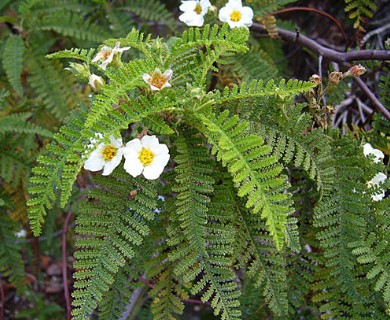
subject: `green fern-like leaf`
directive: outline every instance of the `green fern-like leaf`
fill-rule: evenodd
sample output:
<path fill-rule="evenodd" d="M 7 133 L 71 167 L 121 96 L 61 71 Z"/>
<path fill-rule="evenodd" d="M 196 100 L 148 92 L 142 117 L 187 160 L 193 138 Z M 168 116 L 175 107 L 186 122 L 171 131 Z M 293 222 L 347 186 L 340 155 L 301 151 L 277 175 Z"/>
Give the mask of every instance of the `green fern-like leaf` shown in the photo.
<path fill-rule="evenodd" d="M 224 103 L 240 99 L 248 99 L 275 95 L 283 99 L 291 98 L 293 96 L 309 90 L 315 86 L 312 83 L 299 81 L 300 80 L 290 80 L 286 82 L 283 78 L 277 86 L 272 79 L 264 85 L 262 80 L 254 80 L 249 83 L 243 82 L 239 87 L 235 85 L 231 88 L 225 87 L 223 93 L 216 92 L 215 99 L 217 103 Z"/>
<path fill-rule="evenodd" d="M 57 14 L 54 14 L 45 16 L 41 19 L 37 19 L 32 27 L 36 30 L 50 31 L 54 31 L 62 35 L 67 37 L 71 37 L 78 40 L 84 40 L 94 42 L 101 42 L 106 38 L 107 34 L 97 26 L 92 24 L 87 20 L 83 17 L 73 13 L 64 11 Z"/>
<path fill-rule="evenodd" d="M 234 225 L 235 233 L 235 240 L 233 246 L 234 253 L 233 256 L 236 267 L 241 269 L 246 270 L 246 275 L 255 288 L 258 288 L 257 304 L 267 304 L 275 315 L 283 315 L 287 314 L 286 281 L 285 262 L 282 254 L 276 250 L 272 237 L 266 230 L 266 226 L 263 220 L 259 216 L 254 215 L 245 208 L 245 202 L 236 195 L 233 188 L 233 183 L 230 178 L 223 177 L 224 184 L 216 185 L 210 208 L 214 212 L 213 219 L 221 221 L 223 225 L 230 224 Z M 241 310 L 244 316 L 247 312 L 245 303 Z"/>
<path fill-rule="evenodd" d="M 4 202 L 0 204 L 0 251 L 0 271 L 6 279 L 8 279 L 21 293 L 24 287 L 23 283 L 24 279 L 24 266 L 21 254 L 21 249 L 19 244 L 17 244 L 17 238 L 15 234 L 18 230 L 17 229 L 17 224 L 9 218 L 9 217 L 5 212 Z"/>
<path fill-rule="evenodd" d="M 59 62 L 49 61 L 42 56 L 36 55 L 31 51 L 31 58 L 28 63 L 31 74 L 28 81 L 32 88 L 34 88 L 37 97 L 54 117 L 59 120 L 63 120 L 70 110 L 72 110 L 76 105 L 78 101 L 75 97 L 75 89 L 76 91 L 75 79 L 70 74 L 64 75 L 62 71 L 62 66 Z"/>
<path fill-rule="evenodd" d="M 373 16 L 373 12 L 375 11 L 377 7 L 374 1 L 372 0 L 344 0 L 346 5 L 345 10 L 346 13 L 348 13 L 349 18 L 355 20 L 354 27 L 355 29 L 359 28 L 363 28 L 361 26 L 362 19 L 365 17 L 370 18 Z"/>
<path fill-rule="evenodd" d="M 282 248 L 285 237 L 287 214 L 291 211 L 290 207 L 288 194 L 280 191 L 288 184 L 279 176 L 282 169 L 280 165 L 276 164 L 276 158 L 270 155 L 270 147 L 264 144 L 264 140 L 257 136 L 251 135 L 247 133 L 248 123 L 239 120 L 237 116 L 229 117 L 229 112 L 225 111 L 218 118 L 210 118 L 203 115 L 197 115 L 201 129 L 204 133 L 213 147 L 213 152 L 232 175 L 239 196 L 247 198 L 246 206 L 255 214 L 260 214 L 262 218 L 266 220 L 269 232 L 271 233 L 278 249 Z"/>
<path fill-rule="evenodd" d="M 178 164 L 175 169 L 176 175 L 176 185 L 173 189 L 177 194 L 175 201 L 176 209 L 172 218 L 172 226 L 167 230 L 170 237 L 168 244 L 175 249 L 168 257 L 176 264 L 175 272 L 178 277 L 182 278 L 184 282 L 196 282 L 190 289 L 193 294 L 200 292 L 202 301 L 210 301 L 216 315 L 221 313 L 221 319 L 239 319 L 240 315 L 238 298 L 240 294 L 237 285 L 234 281 L 235 276 L 230 266 L 232 262 L 231 258 L 233 238 L 233 230 L 223 229 L 213 217 L 217 212 L 208 212 L 207 205 L 210 200 L 209 196 L 213 190 L 213 180 L 210 176 L 211 170 L 208 164 L 210 160 L 207 150 L 199 144 L 199 140 L 188 132 L 185 137 L 177 141 L 178 155 L 175 160 Z"/>
<path fill-rule="evenodd" d="M 192 75 L 195 81 L 194 84 L 201 87 L 205 84 L 205 77 L 210 70 L 218 71 L 214 65 L 216 63 L 223 64 L 227 63 L 226 59 L 236 53 L 246 52 L 247 48 L 246 43 L 249 35 L 246 29 L 239 28 L 229 31 L 228 25 L 224 24 L 222 27 L 206 25 L 203 29 L 197 28 L 190 28 L 184 32 L 181 38 L 176 39 L 171 48 L 169 63 L 180 76 L 172 82 L 180 80 L 180 83 L 185 81 L 187 75 Z"/>
<path fill-rule="evenodd" d="M 115 280 L 115 276 L 134 256 L 133 246 L 138 246 L 143 242 L 143 238 L 149 234 L 150 230 L 146 221 L 154 219 L 154 211 L 156 207 L 157 193 L 155 188 L 156 184 L 142 179 L 132 179 L 123 169 L 114 172 L 110 177 L 95 177 L 100 188 L 94 189 L 89 195 L 89 200 L 83 204 L 81 213 L 78 217 L 76 223 L 76 232 L 85 236 L 77 241 L 76 245 L 79 249 L 75 254 L 76 259 L 75 267 L 78 271 L 74 274 L 75 282 L 73 296 L 73 319 L 87 319 L 96 307 L 98 302 L 103 298 L 103 294 L 111 288 Z M 130 197 L 129 193 L 135 189 L 137 193 L 134 198 Z M 118 203 L 117 199 L 122 199 Z"/>
<path fill-rule="evenodd" d="M 125 7 L 118 9 L 125 11 L 129 11 L 144 19 L 148 21 L 161 22 L 165 24 L 169 28 L 172 30 L 176 30 L 176 21 L 172 15 L 172 13 L 166 8 L 164 4 L 157 0 L 153 0 L 146 2 L 142 0 L 133 0 Z"/>
<path fill-rule="evenodd" d="M 21 75 L 23 68 L 23 56 L 25 51 L 25 47 L 24 42 L 21 36 L 10 36 L 5 43 L 2 55 L 2 61 L 3 67 L 7 75 L 9 83 L 10 83 L 19 96 L 23 96 L 23 90 L 21 82 Z"/>
<path fill-rule="evenodd" d="M 40 127 L 34 124 L 27 121 L 31 114 L 32 113 L 20 113 L 18 114 L 11 114 L 0 118 L 0 134 L 11 133 L 9 132 L 24 134 L 36 134 L 45 137 L 51 138 L 53 134 L 48 130 Z"/>
<path fill-rule="evenodd" d="M 47 58 L 52 59 L 57 59 L 61 58 L 70 59 L 75 59 L 84 61 L 90 63 L 92 55 L 94 54 L 95 50 L 96 49 L 80 49 L 74 48 L 72 49 L 64 50 L 53 53 L 46 56 Z"/>
<path fill-rule="evenodd" d="M 320 229 L 317 236 L 324 251 L 325 263 L 328 270 L 328 280 L 321 279 L 314 287 L 319 291 L 314 300 L 324 302 L 321 311 L 331 316 L 337 316 L 345 313 L 352 318 L 367 317 L 374 309 L 378 319 L 382 318 L 383 314 L 378 307 L 373 307 L 377 300 L 376 296 L 367 300 L 369 284 L 367 279 L 363 280 L 351 270 L 359 268 L 358 261 L 349 247 L 359 245 L 361 240 L 367 237 L 368 225 L 367 217 L 372 215 L 371 210 L 370 200 L 366 192 L 366 185 L 362 183 L 364 163 L 362 159 L 361 151 L 357 149 L 356 145 L 344 138 L 339 141 L 340 145 L 335 154 L 336 183 L 332 193 L 317 205 L 314 212 L 314 225 Z M 368 248 L 371 244 L 364 244 L 363 247 Z M 354 253 L 359 255 L 359 249 Z"/>

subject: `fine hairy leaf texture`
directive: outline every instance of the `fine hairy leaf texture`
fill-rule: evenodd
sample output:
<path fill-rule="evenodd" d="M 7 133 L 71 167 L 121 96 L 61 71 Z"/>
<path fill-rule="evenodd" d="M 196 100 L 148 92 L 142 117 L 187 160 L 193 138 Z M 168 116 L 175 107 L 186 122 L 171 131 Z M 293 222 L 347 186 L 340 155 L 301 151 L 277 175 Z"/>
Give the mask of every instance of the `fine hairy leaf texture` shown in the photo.
<path fill-rule="evenodd" d="M 16 234 L 19 230 L 17 228 L 17 223 L 11 220 L 9 216 L 5 212 L 5 205 L 4 200 L 0 199 L 0 261 L 0 271 L 4 277 L 10 281 L 21 293 L 24 288 L 25 284 L 23 282 L 25 277 L 24 272 L 24 266 L 22 258 L 20 244 L 17 244 L 17 239 Z"/>
<path fill-rule="evenodd" d="M 345 4 L 346 4 L 345 8 L 345 12 L 348 14 L 349 18 L 355 20 L 354 25 L 355 29 L 359 28 L 360 30 L 365 31 L 364 27 L 361 25 L 364 19 L 367 18 L 372 18 L 373 14 L 377 7 L 375 1 L 371 0 L 344 0 Z"/>
<path fill-rule="evenodd" d="M 196 138 L 190 138 L 191 134 L 187 133 L 185 138 L 177 141 L 178 156 L 174 159 L 178 164 L 175 170 L 177 174 L 175 178 L 176 184 L 172 190 L 178 194 L 175 203 L 176 209 L 172 218 L 172 224 L 168 230 L 170 238 L 168 244 L 174 248 L 168 258 L 176 263 L 174 273 L 185 282 L 194 282 L 191 291 L 192 295 L 201 292 L 201 301 L 210 301 L 216 315 L 220 314 L 222 319 L 240 319 L 239 303 L 238 299 L 240 294 L 237 285 L 234 280 L 235 276 L 230 267 L 231 263 L 231 247 L 233 243 L 233 230 L 228 228 L 222 228 L 213 216 L 220 212 L 211 212 L 208 216 L 208 209 L 209 197 L 213 190 L 213 180 L 210 176 L 212 172 L 209 168 L 210 159 L 207 151 Z"/>
<path fill-rule="evenodd" d="M 118 38 L 109 38 L 99 45 L 90 43 L 98 38 L 88 34 L 89 19 L 85 20 L 85 30 L 72 34 L 74 25 L 83 25 L 72 20 L 75 10 L 69 0 L 69 14 L 64 16 L 73 24 L 68 30 L 48 28 L 76 40 L 87 39 L 86 49 L 74 48 L 48 54 L 25 47 L 35 55 L 27 64 L 30 73 L 26 84 L 53 119 L 60 123 L 65 115 L 70 115 L 38 158 L 29 183 L 28 215 L 34 236 L 40 234 L 47 215 L 56 206 L 74 208 L 77 237 L 74 268 L 73 319 L 80 320 L 93 318 L 120 319 L 127 308 L 145 319 L 180 319 L 186 316 L 186 307 L 196 299 L 222 320 L 261 319 L 362 319 L 386 319 L 389 302 L 388 200 L 373 201 L 372 194 L 388 187 L 388 183 L 369 189 L 367 184 L 378 171 L 386 173 L 386 166 L 363 156 L 362 143 L 348 135 L 341 138 L 339 130 L 321 124 L 323 114 L 309 108 L 298 95 L 316 89 L 313 82 L 282 79 L 266 50 L 247 44 L 250 35 L 248 29 L 213 25 L 186 29 L 181 36 L 154 39 L 136 29 Z M 12 184 L 13 180 L 24 181 L 34 158 L 15 151 L 26 137 L 38 145 L 42 138 L 49 139 L 51 134 L 33 113 L 6 104 L 7 109 L 0 119 L 0 142 L 3 149 L 0 174 L 8 189 L 23 197 L 23 183 Z M 150 181 L 142 174 L 134 177 L 128 173 L 134 164 L 122 160 L 109 176 L 81 168 L 94 151 L 110 141 L 111 136 L 122 139 L 124 148 L 130 148 L 135 139 L 153 136 L 169 150 L 170 158 L 161 175 Z M 118 30 L 124 18 L 147 20 L 165 17 L 167 10 L 160 1 L 152 1 L 149 8 L 141 1 L 123 1 L 120 8 L 107 3 L 104 8 L 113 30 Z M 374 133 L 367 134 L 367 140 L 386 151 L 387 124 L 376 118 L 373 129 L 380 138 L 373 138 Z M 35 0 L 22 1 L 21 10 L 33 20 L 30 13 L 51 10 Z M 56 59 L 71 60 L 69 69 L 84 85 L 76 87 L 74 77 L 62 80 L 61 65 Z M 145 145 L 138 156 L 145 169 L 155 154 Z M 255 8 L 276 8 L 290 1 L 260 1 Z M 83 12 L 98 16 L 103 12 L 87 2 Z M 103 68 L 101 62 L 119 47 L 127 50 L 115 53 Z M 60 1 L 54 1 L 52 11 L 61 14 Z M 88 82 L 92 73 L 99 80 L 99 84 Z M 10 93 L 16 90 L 7 75 Z M 43 20 L 35 27 L 44 33 Z M 73 95 L 84 95 L 84 99 L 73 99 Z M 13 78 L 21 71 L 13 70 Z M 388 83 L 381 79 L 382 87 Z"/>
<path fill-rule="evenodd" d="M 380 271 L 386 268 L 386 262 L 382 261 L 380 254 L 386 252 L 387 240 L 381 238 L 382 229 L 372 230 L 378 237 L 376 242 L 377 249 L 371 248 L 374 243 L 375 235 L 366 233 L 374 226 L 378 226 L 371 217 L 375 218 L 377 210 L 370 205 L 370 197 L 365 193 L 366 186 L 361 182 L 364 175 L 363 169 L 367 164 L 361 154 L 357 152 L 355 144 L 345 138 L 339 141 L 341 146 L 335 155 L 336 159 L 336 172 L 337 180 L 332 195 L 323 199 L 315 209 L 314 225 L 319 228 L 317 236 L 324 251 L 325 267 L 329 269 L 327 279 L 319 278 L 315 285 L 316 290 L 320 290 L 314 299 L 323 303 L 320 310 L 330 316 L 345 314 L 352 318 L 363 318 L 375 313 L 375 318 L 381 319 L 386 317 L 378 295 L 369 291 L 370 286 L 377 291 L 384 290 L 384 297 L 386 302 L 386 290 L 384 284 L 389 281 L 387 274 Z M 369 281 L 382 272 L 379 282 Z M 371 268 L 360 268 L 359 263 L 371 266 Z M 351 272 L 355 267 L 359 272 Z M 366 279 L 362 278 L 361 274 L 366 274 Z M 376 269 L 372 269 L 374 265 Z"/>
<path fill-rule="evenodd" d="M 246 206 L 254 214 L 258 214 L 265 220 L 269 231 L 273 238 L 278 249 L 282 248 L 285 237 L 287 215 L 291 210 L 290 206 L 289 195 L 284 192 L 284 188 L 288 187 L 288 183 L 279 176 L 282 170 L 281 166 L 276 163 L 276 158 L 270 154 L 271 150 L 269 146 L 264 145 L 264 140 L 258 136 L 247 133 L 248 123 L 240 120 L 237 116 L 229 116 L 229 112 L 226 111 L 216 118 L 208 118 L 202 115 L 197 116 L 202 126 L 200 130 L 204 132 L 213 147 L 212 151 L 232 175 L 239 197 L 247 197 Z"/>
<path fill-rule="evenodd" d="M 7 40 L 4 47 L 3 51 L 2 60 L 3 67 L 7 75 L 9 82 L 20 97 L 23 95 L 23 90 L 21 82 L 21 75 L 23 68 L 23 55 L 25 51 L 25 45 L 21 36 L 10 36 Z"/>
<path fill-rule="evenodd" d="M 77 250 L 75 254 L 76 261 L 74 266 L 77 271 L 74 275 L 75 281 L 75 290 L 73 294 L 73 319 L 87 319 L 89 314 L 97 307 L 97 303 L 103 298 L 103 294 L 109 290 L 115 282 L 115 276 L 134 256 L 133 246 L 138 246 L 143 242 L 143 238 L 149 234 L 148 221 L 153 219 L 157 198 L 156 184 L 140 178 L 134 179 L 127 175 L 121 170 L 108 177 L 97 177 L 96 182 L 99 187 L 92 190 L 88 195 L 88 199 L 83 203 L 80 214 L 77 218 L 76 225 L 76 232 L 84 236 L 76 242 Z M 136 194 L 133 198 L 129 194 L 129 190 L 135 190 Z"/>

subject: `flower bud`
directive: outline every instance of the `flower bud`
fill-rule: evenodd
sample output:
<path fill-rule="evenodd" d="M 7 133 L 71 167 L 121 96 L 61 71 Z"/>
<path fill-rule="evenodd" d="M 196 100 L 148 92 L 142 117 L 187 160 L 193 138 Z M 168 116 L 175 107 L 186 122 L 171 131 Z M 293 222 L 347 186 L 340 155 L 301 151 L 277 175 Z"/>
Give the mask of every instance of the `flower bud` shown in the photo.
<path fill-rule="evenodd" d="M 101 87 L 105 84 L 105 82 L 103 78 L 94 74 L 91 74 L 89 77 L 89 84 L 92 88 L 95 91 L 99 91 Z"/>
<path fill-rule="evenodd" d="M 335 84 L 337 85 L 343 77 L 343 73 L 342 72 L 338 72 L 334 71 L 335 72 L 331 72 L 328 78 L 330 83 L 331 84 Z"/>
<path fill-rule="evenodd" d="M 358 77 L 364 74 L 366 71 L 365 67 L 364 67 L 361 65 L 354 65 L 343 75 L 346 76 L 351 76 Z"/>
<path fill-rule="evenodd" d="M 317 85 L 321 84 L 322 83 L 322 79 L 319 75 L 315 74 L 314 74 L 308 79 L 312 82 Z"/>

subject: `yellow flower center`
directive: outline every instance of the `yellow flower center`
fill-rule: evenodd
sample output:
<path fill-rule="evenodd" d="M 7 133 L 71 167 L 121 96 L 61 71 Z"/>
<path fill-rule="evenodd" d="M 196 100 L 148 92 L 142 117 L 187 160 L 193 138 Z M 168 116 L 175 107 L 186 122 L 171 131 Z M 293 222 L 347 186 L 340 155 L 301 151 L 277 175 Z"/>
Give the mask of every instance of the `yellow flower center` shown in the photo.
<path fill-rule="evenodd" d="M 148 166 L 153 160 L 154 159 L 154 155 L 150 150 L 146 148 L 142 148 L 141 153 L 140 151 L 139 157 L 138 157 L 141 162 L 144 166 Z"/>
<path fill-rule="evenodd" d="M 230 16 L 231 21 L 236 22 L 240 21 L 242 17 L 242 16 L 241 12 L 237 10 L 233 10 L 233 11 Z"/>
<path fill-rule="evenodd" d="M 161 73 L 157 73 L 153 72 L 151 74 L 152 78 L 150 80 L 150 84 L 158 88 L 159 89 L 161 89 L 164 84 L 165 84 L 167 80 Z"/>
<path fill-rule="evenodd" d="M 117 152 L 117 148 L 114 147 L 110 145 L 107 145 L 103 150 L 102 154 L 105 161 L 109 161 L 113 159 L 116 156 Z"/>
<path fill-rule="evenodd" d="M 197 4 L 196 5 L 194 10 L 197 14 L 201 14 L 202 12 L 202 7 L 199 3 Z"/>
<path fill-rule="evenodd" d="M 101 56 L 103 59 L 101 60 L 107 60 L 110 55 L 112 51 L 112 49 L 108 49 L 101 52 Z"/>

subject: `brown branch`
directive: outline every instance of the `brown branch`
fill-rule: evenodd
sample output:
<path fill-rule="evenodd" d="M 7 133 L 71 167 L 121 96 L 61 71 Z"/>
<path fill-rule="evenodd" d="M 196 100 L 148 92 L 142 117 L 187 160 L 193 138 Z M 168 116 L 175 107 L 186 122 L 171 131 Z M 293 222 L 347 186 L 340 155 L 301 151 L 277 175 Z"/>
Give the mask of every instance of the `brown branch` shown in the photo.
<path fill-rule="evenodd" d="M 390 120 L 390 111 L 386 109 L 386 108 L 378 99 L 368 87 L 360 78 L 356 77 L 357 78 L 354 78 L 355 83 L 357 84 L 368 97 L 379 111 L 380 111 L 387 120 Z"/>
<path fill-rule="evenodd" d="M 336 18 L 329 14 L 320 10 L 314 8 L 300 7 L 290 7 L 292 8 L 287 8 L 275 11 L 271 15 L 278 14 L 294 11 L 307 11 L 316 13 L 320 15 L 322 15 L 333 21 L 341 33 L 343 37 L 345 42 L 348 44 L 348 38 L 345 32 L 340 23 Z"/>
<path fill-rule="evenodd" d="M 319 44 L 315 41 L 301 34 L 278 28 L 278 35 L 284 40 L 288 42 L 293 42 L 301 46 L 316 52 L 318 55 L 335 62 L 343 63 L 361 60 L 390 60 L 390 50 L 366 50 L 347 52 L 339 52 L 325 47 Z M 390 113 L 376 97 L 373 93 L 360 78 L 356 77 L 354 80 L 382 114 L 386 119 L 390 120 Z M 261 33 L 267 33 L 266 29 L 259 23 L 253 23 L 251 30 Z"/>
<path fill-rule="evenodd" d="M 339 52 L 325 47 L 319 44 L 315 41 L 299 33 L 277 28 L 279 37 L 288 42 L 292 42 L 297 44 L 303 47 L 311 50 L 315 52 L 323 57 L 333 61 L 342 63 L 355 61 L 362 60 L 390 60 L 390 50 L 366 50 L 346 52 Z M 257 23 L 253 23 L 251 30 L 259 33 L 266 34 L 267 32 L 265 28 L 261 24 Z"/>
<path fill-rule="evenodd" d="M 64 224 L 62 238 L 62 278 L 63 282 L 64 294 L 65 299 L 67 316 L 67 320 L 71 320 L 71 307 L 69 291 L 67 277 L 67 237 L 69 221 L 71 217 L 71 211 L 67 212 Z"/>

